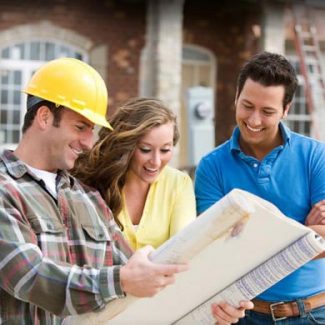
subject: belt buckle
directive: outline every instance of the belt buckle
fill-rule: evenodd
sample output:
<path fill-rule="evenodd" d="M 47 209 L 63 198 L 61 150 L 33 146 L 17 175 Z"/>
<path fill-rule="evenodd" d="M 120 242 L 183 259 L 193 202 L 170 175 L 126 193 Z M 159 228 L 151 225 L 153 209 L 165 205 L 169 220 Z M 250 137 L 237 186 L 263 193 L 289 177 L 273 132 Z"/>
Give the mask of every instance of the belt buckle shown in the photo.
<path fill-rule="evenodd" d="M 274 314 L 275 309 L 274 307 L 278 305 L 284 304 L 283 300 L 282 302 L 278 302 L 270 304 L 269 308 L 270 310 L 271 315 L 274 322 L 275 322 L 286 319 L 287 318 L 286 316 L 282 317 L 278 317 L 278 319 Z"/>

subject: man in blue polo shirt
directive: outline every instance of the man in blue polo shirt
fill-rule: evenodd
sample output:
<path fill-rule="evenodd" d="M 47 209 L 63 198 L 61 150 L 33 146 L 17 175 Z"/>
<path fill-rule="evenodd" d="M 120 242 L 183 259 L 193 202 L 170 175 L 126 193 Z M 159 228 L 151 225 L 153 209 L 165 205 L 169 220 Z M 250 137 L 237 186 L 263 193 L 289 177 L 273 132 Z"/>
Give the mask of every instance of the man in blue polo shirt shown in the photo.
<path fill-rule="evenodd" d="M 277 54 L 264 52 L 255 56 L 244 65 L 238 77 L 235 102 L 237 126 L 234 130 L 231 138 L 208 154 L 199 163 L 196 173 L 195 187 L 198 213 L 202 212 L 235 188 L 243 189 L 259 196 L 273 203 L 287 216 L 312 228 L 325 238 L 325 144 L 290 131 L 281 121 L 288 113 L 297 85 L 297 78 L 293 68 L 286 58 Z M 323 254 L 316 259 L 308 263 L 269 289 L 253 300 L 255 306 L 253 310 L 246 311 L 246 317 L 239 321 L 239 324 L 274 324 L 277 318 L 284 317 L 284 321 L 276 321 L 277 324 L 325 324 L 325 259 Z M 270 303 L 282 302 L 270 309 Z"/>

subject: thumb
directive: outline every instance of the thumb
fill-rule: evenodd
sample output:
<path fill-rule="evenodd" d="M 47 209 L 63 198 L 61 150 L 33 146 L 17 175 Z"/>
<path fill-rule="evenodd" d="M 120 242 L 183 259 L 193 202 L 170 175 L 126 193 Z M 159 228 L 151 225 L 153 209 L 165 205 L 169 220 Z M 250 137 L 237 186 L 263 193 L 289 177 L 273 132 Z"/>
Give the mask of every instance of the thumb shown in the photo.
<path fill-rule="evenodd" d="M 154 249 L 151 245 L 147 245 L 145 246 L 138 251 L 140 252 L 146 256 L 147 256 L 154 251 Z"/>

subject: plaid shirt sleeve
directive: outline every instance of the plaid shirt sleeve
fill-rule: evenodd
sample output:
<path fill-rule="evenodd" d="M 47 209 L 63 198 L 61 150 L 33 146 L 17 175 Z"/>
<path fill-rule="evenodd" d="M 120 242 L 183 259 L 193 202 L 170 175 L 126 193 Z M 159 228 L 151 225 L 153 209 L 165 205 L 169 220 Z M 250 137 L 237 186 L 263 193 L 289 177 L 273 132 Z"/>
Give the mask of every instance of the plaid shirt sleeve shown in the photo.
<path fill-rule="evenodd" d="M 107 206 L 97 192 L 89 195 L 79 186 L 76 191 L 69 188 L 64 189 L 59 194 L 57 207 L 44 190 L 39 186 L 22 181 L 18 183 L 5 175 L 0 175 L 0 294 L 3 289 L 10 299 L 0 302 L 0 318 L 5 319 L 12 315 L 23 318 L 26 311 L 25 303 L 41 307 L 52 314 L 61 315 L 78 314 L 103 308 L 109 301 L 126 296 L 120 287 L 120 269 L 127 261 L 132 252 L 115 223 Z M 85 196 L 90 200 L 86 203 Z M 101 211 L 101 218 L 97 215 Z"/>

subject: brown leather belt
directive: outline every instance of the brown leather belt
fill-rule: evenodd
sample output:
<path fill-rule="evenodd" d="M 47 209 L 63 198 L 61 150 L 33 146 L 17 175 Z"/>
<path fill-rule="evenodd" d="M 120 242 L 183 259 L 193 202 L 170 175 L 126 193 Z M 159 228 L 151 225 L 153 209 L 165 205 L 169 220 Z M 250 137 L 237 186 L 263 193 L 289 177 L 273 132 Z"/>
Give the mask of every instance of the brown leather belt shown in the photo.
<path fill-rule="evenodd" d="M 272 316 L 273 321 L 278 321 L 290 317 L 296 317 L 300 315 L 297 301 L 283 302 L 276 302 L 272 303 L 260 300 L 253 299 L 254 306 L 253 310 L 260 313 L 269 314 Z M 304 305 L 305 312 L 307 313 L 313 309 L 325 305 L 325 292 L 324 292 L 317 295 L 309 297 L 305 299 L 301 299 Z"/>

